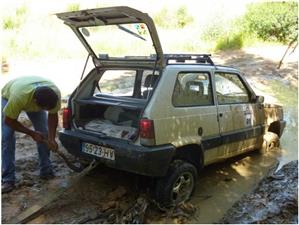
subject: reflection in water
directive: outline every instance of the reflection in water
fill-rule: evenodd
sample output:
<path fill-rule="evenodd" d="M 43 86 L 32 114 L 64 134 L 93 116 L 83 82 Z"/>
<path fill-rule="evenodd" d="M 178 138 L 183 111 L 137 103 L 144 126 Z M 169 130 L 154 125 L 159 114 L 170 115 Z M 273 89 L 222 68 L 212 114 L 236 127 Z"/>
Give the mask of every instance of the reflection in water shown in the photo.
<path fill-rule="evenodd" d="M 283 134 L 280 140 L 282 150 L 282 154 L 279 158 L 280 164 L 280 168 L 284 164 L 296 159 L 298 159 L 298 88 L 291 87 L 276 80 L 271 80 L 268 87 L 273 95 L 279 102 L 279 103 L 283 105 L 284 115 L 284 119 L 286 122 L 286 126 Z"/>
<path fill-rule="evenodd" d="M 243 194 L 250 192 L 264 176 L 268 173 L 271 168 L 275 168 L 277 162 L 277 158 L 280 154 L 280 149 L 277 148 L 275 151 L 263 155 L 256 151 L 245 154 L 228 160 L 222 163 L 211 165 L 205 168 L 200 174 L 195 193 L 192 195 L 191 202 L 197 208 L 196 215 L 188 222 L 193 223 L 216 223 L 221 219 L 224 214 L 235 202 L 241 198 Z"/>
<path fill-rule="evenodd" d="M 227 161 L 206 167 L 200 174 L 195 193 L 191 199 L 191 202 L 197 209 L 196 215 L 190 218 L 190 223 L 217 223 L 228 209 L 246 193 L 252 191 L 263 177 L 268 174 L 270 169 L 275 169 L 278 161 L 280 162 L 280 167 L 287 162 L 298 159 L 298 100 L 297 89 L 288 86 L 278 81 L 268 80 L 269 85 L 264 89 L 265 93 L 271 94 L 283 105 L 284 113 L 284 118 L 287 123 L 283 134 L 280 140 L 281 146 L 273 151 L 263 155 L 258 153 L 257 151 L 236 157 Z"/>

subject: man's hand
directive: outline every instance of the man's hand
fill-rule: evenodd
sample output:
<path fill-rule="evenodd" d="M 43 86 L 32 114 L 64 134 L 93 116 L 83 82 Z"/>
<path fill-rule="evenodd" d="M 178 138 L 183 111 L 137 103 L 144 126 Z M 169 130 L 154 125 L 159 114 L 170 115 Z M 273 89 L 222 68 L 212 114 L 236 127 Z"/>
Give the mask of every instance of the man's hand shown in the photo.
<path fill-rule="evenodd" d="M 31 131 L 33 132 L 29 135 L 33 138 L 34 141 L 39 142 L 43 142 L 46 138 L 41 132 L 35 131 Z"/>
<path fill-rule="evenodd" d="M 55 138 L 54 140 L 48 140 L 48 148 L 52 151 L 56 152 L 58 149 L 58 145 L 56 141 L 55 142 Z"/>
<path fill-rule="evenodd" d="M 6 116 L 5 117 L 5 123 L 14 130 L 17 131 L 24 133 L 32 137 L 34 141 L 39 142 L 41 142 L 46 139 L 44 135 L 40 132 L 34 131 L 30 129 L 29 129 L 21 124 L 17 119 L 12 119 Z"/>

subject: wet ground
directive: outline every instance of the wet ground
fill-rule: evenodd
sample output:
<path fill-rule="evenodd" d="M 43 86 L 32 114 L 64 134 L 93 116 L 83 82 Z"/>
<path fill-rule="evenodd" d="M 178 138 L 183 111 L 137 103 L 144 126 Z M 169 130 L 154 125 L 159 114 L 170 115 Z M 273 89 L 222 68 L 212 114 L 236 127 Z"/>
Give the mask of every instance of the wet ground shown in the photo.
<path fill-rule="evenodd" d="M 298 224 L 298 160 L 295 160 L 284 165 L 281 169 L 265 178 L 261 181 L 259 185 L 252 193 L 244 195 L 241 200 L 234 204 L 232 208 L 228 210 L 228 211 L 220 223 L 231 223 L 236 224 L 245 223 L 250 224 L 254 223 L 263 224 Z"/>
<path fill-rule="evenodd" d="M 243 195 L 255 189 L 260 181 L 280 162 L 280 168 L 283 164 L 298 158 L 298 110 L 296 78 L 298 71 L 298 63 L 294 62 L 285 63 L 281 70 L 276 70 L 277 62 L 269 60 L 266 56 L 250 54 L 239 51 L 219 53 L 214 60 L 228 65 L 233 64 L 245 72 L 247 78 L 257 93 L 263 94 L 267 93 L 265 100 L 283 104 L 287 126 L 281 139 L 281 147 L 265 155 L 261 155 L 257 151 L 236 157 L 221 163 L 208 166 L 200 174 L 195 193 L 190 201 L 191 204 L 169 211 L 161 211 L 149 199 L 144 221 L 146 223 L 217 223 L 234 203 L 241 199 Z M 124 222 L 124 213 L 135 209 L 137 199 L 146 199 L 144 180 L 132 174 L 100 166 L 83 178 L 75 185 L 45 209 L 43 213 L 30 223 L 115 223 Z M 37 154 L 35 144 L 27 135 L 17 134 L 16 164 L 17 168 L 17 188 L 11 193 L 2 195 L 2 223 L 7 222 L 16 215 L 23 211 L 58 188 L 64 186 L 67 181 L 77 175 L 66 167 L 62 160 L 56 155 L 51 155 L 57 178 L 49 181 L 43 181 L 38 178 L 38 171 Z"/>

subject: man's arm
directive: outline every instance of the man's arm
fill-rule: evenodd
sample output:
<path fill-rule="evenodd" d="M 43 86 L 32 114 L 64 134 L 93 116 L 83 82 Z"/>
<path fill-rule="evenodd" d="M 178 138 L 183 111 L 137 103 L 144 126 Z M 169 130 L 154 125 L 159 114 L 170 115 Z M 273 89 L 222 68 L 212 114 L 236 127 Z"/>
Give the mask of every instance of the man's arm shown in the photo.
<path fill-rule="evenodd" d="M 53 150 L 55 150 L 58 146 L 58 145 L 55 140 L 57 125 L 58 127 L 58 113 L 48 113 L 48 135 L 49 147 Z"/>
<path fill-rule="evenodd" d="M 24 133 L 30 136 L 37 142 L 39 142 L 43 141 L 45 137 L 44 137 L 42 133 L 35 131 L 32 130 L 24 126 L 19 122 L 18 123 L 17 119 L 12 119 L 6 116 L 5 117 L 5 123 L 14 130 L 20 132 Z"/>

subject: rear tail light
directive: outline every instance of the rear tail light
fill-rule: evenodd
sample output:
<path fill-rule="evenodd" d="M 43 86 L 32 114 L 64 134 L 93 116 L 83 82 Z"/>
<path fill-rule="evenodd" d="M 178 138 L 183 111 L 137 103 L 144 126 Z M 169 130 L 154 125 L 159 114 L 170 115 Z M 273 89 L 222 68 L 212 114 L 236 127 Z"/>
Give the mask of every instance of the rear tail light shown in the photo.
<path fill-rule="evenodd" d="M 139 132 L 141 140 L 141 144 L 150 145 L 156 144 L 155 143 L 155 139 L 154 126 L 154 122 L 153 120 L 145 119 L 141 119 L 139 123 Z"/>
<path fill-rule="evenodd" d="M 68 129 L 70 129 L 71 115 L 71 110 L 68 108 L 64 108 L 63 111 L 63 128 Z"/>

